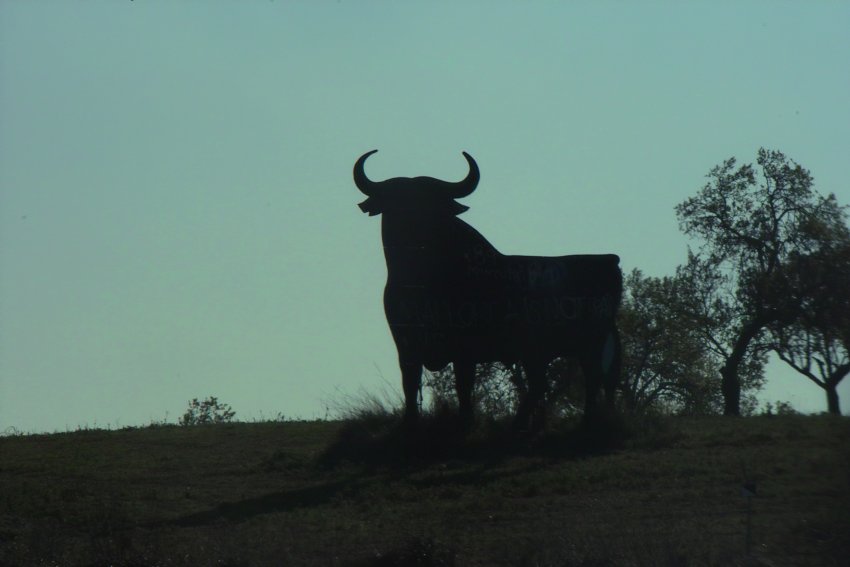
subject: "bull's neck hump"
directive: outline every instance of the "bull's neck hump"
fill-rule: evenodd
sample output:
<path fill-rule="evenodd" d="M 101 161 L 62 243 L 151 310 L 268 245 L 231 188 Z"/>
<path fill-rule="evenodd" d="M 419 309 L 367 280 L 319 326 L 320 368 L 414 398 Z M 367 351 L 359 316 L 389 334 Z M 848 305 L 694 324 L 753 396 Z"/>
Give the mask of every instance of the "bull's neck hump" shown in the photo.
<path fill-rule="evenodd" d="M 428 275 L 438 273 L 446 269 L 456 269 L 473 257 L 486 257 L 493 258 L 501 256 L 491 244 L 471 226 L 454 216 L 434 218 L 390 215 L 384 214 L 382 221 L 382 237 L 384 252 L 390 279 L 399 282 L 404 281 L 410 283 L 433 277 Z"/>

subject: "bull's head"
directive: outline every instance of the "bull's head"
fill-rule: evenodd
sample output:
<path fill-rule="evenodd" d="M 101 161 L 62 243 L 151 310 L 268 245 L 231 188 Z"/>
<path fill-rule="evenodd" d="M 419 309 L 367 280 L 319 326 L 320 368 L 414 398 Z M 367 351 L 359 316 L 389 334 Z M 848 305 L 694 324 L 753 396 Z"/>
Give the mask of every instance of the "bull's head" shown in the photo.
<path fill-rule="evenodd" d="M 359 204 L 360 209 L 371 216 L 394 211 L 441 212 L 456 215 L 469 209 L 465 206 L 458 203 L 454 200 L 465 197 L 474 191 L 478 183 L 480 175 L 477 165 L 471 156 L 463 151 L 463 155 L 469 164 L 469 172 L 464 180 L 457 182 L 448 182 L 430 177 L 394 178 L 379 182 L 369 180 L 364 171 L 364 164 L 367 158 L 378 150 L 373 150 L 361 156 L 354 166 L 354 179 L 356 187 L 369 198 Z"/>

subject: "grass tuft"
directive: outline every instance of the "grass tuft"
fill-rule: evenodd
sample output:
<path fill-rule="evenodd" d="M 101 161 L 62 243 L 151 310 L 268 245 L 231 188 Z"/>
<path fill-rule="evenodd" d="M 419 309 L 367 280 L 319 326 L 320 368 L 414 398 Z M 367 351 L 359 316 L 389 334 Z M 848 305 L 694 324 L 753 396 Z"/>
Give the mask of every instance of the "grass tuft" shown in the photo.
<path fill-rule="evenodd" d="M 454 408 L 447 406 L 437 406 L 423 413 L 413 428 L 403 422 L 400 409 L 395 409 L 374 398 L 364 398 L 365 404 L 349 408 L 348 417 L 335 438 L 317 460 L 322 466 L 331 468 L 344 464 L 363 464 L 373 466 L 404 466 L 419 463 L 431 463 L 449 460 L 474 461 L 498 461 L 516 456 L 545 456 L 551 458 L 575 458 L 609 453 L 629 447 L 660 448 L 675 443 L 676 436 L 661 418 L 626 418 L 618 414 L 601 413 L 588 420 L 577 417 L 554 418 L 543 432 L 532 434 L 515 432 L 509 418 L 495 419 L 481 416 L 469 430 L 463 427 Z"/>

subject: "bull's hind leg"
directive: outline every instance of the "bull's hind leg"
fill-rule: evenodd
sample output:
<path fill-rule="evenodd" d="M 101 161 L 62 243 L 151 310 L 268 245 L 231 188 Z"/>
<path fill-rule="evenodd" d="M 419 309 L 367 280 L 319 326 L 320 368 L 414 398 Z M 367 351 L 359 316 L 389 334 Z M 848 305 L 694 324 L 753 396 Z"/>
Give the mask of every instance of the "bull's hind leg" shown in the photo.
<path fill-rule="evenodd" d="M 545 426 L 545 398 L 547 390 L 546 373 L 547 364 L 534 360 L 526 360 L 522 363 L 525 373 L 527 390 L 521 400 L 519 405 L 514 423 L 514 429 L 518 431 L 525 431 L 530 427 L 531 431 L 539 431 Z"/>
<path fill-rule="evenodd" d="M 405 399 L 405 406 L 404 421 L 406 425 L 411 426 L 417 424 L 419 413 L 419 398 L 421 386 L 422 364 L 416 363 L 401 363 L 402 382 Z"/>
<path fill-rule="evenodd" d="M 597 401 L 600 389 L 604 388 L 606 399 L 606 408 L 613 411 L 615 391 L 619 378 L 621 359 L 621 349 L 619 335 L 615 328 L 604 336 L 589 342 L 580 357 L 583 372 L 586 384 L 585 419 L 596 417 L 598 410 Z"/>
<path fill-rule="evenodd" d="M 609 411 L 614 411 L 615 391 L 620 379 L 622 359 L 622 347 L 618 329 L 614 328 L 609 334 L 603 349 L 602 362 L 603 382 L 606 398 L 606 406 Z"/>
<path fill-rule="evenodd" d="M 455 383 L 459 407 L 459 414 L 461 425 L 464 429 L 469 429 L 472 425 L 474 421 L 473 391 L 474 387 L 475 369 L 475 364 L 468 362 L 459 362 L 455 361 L 453 364 L 455 376 Z"/>
<path fill-rule="evenodd" d="M 597 404 L 599 392 L 603 382 L 603 366 L 602 362 L 603 356 L 601 347 L 596 346 L 592 347 L 586 347 L 579 357 L 585 381 L 585 402 L 584 419 L 587 420 L 596 416 L 597 410 Z"/>

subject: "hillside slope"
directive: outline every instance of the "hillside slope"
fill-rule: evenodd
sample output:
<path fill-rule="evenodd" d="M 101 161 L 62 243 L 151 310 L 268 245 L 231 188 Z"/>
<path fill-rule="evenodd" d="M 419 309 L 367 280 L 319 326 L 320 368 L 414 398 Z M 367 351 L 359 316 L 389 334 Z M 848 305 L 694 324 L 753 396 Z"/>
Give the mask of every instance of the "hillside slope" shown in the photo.
<path fill-rule="evenodd" d="M 569 435 L 515 443 L 503 451 L 456 444 L 450 452 L 396 458 L 397 444 L 337 422 L 232 424 L 184 428 L 174 426 L 0 438 L 0 564 L 5 565 L 425 565 L 841 565 L 850 554 L 850 422 L 847 418 L 790 417 L 671 419 L 652 425 L 610 451 L 558 450 L 558 442 L 570 443 Z M 750 553 L 746 553 L 747 499 L 740 492 L 744 481 L 756 482 L 757 495 L 752 500 Z"/>

